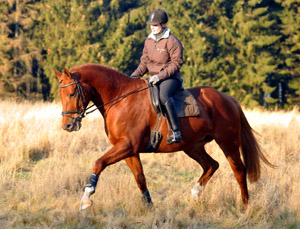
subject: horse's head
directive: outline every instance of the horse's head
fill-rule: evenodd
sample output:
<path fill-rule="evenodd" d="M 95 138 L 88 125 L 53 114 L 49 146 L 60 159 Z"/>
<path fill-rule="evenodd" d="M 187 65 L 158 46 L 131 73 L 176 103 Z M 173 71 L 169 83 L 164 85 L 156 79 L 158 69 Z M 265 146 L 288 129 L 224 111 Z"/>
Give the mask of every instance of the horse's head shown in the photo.
<path fill-rule="evenodd" d="M 64 68 L 64 72 L 60 73 L 54 69 L 55 74 L 59 80 L 59 94 L 62 104 L 63 113 L 62 111 L 63 118 L 62 121 L 62 128 L 70 132 L 73 131 L 78 131 L 81 127 L 81 121 L 85 114 L 86 108 L 89 102 L 89 96 L 86 95 L 83 83 L 80 82 L 81 74 L 77 72 L 73 73 Z"/>

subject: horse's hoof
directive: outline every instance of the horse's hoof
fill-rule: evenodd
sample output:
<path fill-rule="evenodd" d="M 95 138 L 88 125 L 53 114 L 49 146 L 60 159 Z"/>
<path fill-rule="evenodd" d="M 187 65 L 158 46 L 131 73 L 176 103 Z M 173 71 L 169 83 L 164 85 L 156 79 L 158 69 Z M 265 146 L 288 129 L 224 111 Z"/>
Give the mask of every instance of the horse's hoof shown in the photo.
<path fill-rule="evenodd" d="M 80 211 L 83 210 L 84 210 L 92 206 L 93 202 L 92 200 L 88 199 L 89 200 L 85 200 L 81 201 Z"/>
<path fill-rule="evenodd" d="M 196 200 L 199 199 L 200 194 L 203 192 L 204 188 L 203 186 L 202 186 L 198 183 L 196 183 L 193 187 L 191 191 L 192 197 L 192 198 Z"/>
<path fill-rule="evenodd" d="M 150 202 L 152 203 L 147 203 L 147 205 L 145 205 L 149 208 L 147 209 L 153 209 L 154 207 L 154 205 L 152 201 Z"/>

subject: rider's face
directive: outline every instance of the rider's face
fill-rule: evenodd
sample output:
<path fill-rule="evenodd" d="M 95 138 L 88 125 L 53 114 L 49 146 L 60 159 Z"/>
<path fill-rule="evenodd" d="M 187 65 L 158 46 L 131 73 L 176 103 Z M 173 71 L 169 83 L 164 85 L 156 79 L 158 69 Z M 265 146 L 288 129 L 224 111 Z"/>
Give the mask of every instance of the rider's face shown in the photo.
<path fill-rule="evenodd" d="M 158 25 L 150 25 L 152 32 L 152 33 L 156 35 L 160 33 L 162 29 L 162 28 L 161 24 L 156 24 Z"/>

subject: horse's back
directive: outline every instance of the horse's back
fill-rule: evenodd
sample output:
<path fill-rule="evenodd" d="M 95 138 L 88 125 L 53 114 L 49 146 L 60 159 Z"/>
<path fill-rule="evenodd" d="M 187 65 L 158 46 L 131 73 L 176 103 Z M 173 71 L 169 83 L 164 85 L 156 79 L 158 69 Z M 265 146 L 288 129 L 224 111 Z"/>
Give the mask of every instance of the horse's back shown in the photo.
<path fill-rule="evenodd" d="M 233 97 L 227 95 L 211 87 L 204 86 L 200 87 L 196 87 L 188 89 L 196 99 L 200 108 L 200 116 L 205 116 L 211 123 L 212 128 L 214 133 L 216 131 L 218 132 L 227 128 L 231 129 L 234 125 L 239 130 L 240 116 L 241 109 L 237 100 Z"/>
<path fill-rule="evenodd" d="M 188 88 L 188 89 L 199 103 L 202 106 L 207 109 L 218 111 L 225 114 L 226 113 L 231 112 L 239 112 L 239 105 L 238 100 L 231 96 L 229 96 L 211 87 L 205 86 L 200 86 L 202 87 L 198 87 Z"/>

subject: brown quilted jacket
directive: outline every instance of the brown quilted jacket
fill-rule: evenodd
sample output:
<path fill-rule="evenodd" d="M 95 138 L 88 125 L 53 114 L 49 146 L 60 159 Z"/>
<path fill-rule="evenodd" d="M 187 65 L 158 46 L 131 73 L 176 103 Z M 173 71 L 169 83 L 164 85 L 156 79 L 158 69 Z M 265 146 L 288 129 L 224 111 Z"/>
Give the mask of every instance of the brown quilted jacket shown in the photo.
<path fill-rule="evenodd" d="M 172 77 L 180 79 L 180 69 L 183 63 L 183 48 L 180 41 L 176 37 L 170 33 L 168 38 L 163 38 L 156 42 L 154 39 L 149 36 L 146 40 L 144 46 L 143 53 L 138 67 L 132 74 L 133 77 L 141 77 L 148 72 L 152 75 L 157 74 L 160 80 L 163 80 Z"/>

